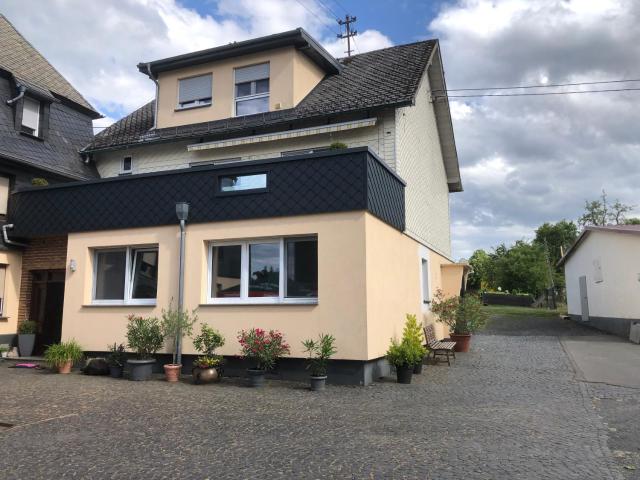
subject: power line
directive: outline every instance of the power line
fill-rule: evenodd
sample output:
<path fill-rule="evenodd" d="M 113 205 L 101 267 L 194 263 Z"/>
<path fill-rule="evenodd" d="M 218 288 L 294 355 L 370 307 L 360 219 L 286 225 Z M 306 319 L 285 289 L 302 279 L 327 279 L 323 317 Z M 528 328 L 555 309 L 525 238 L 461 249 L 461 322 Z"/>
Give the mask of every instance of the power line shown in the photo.
<path fill-rule="evenodd" d="M 535 96 L 558 95 L 578 94 L 597 93 L 632 91 L 640 91 L 640 88 L 622 88 L 620 89 L 611 89 L 591 90 L 577 91 L 555 92 L 518 93 L 494 94 L 483 94 L 461 95 L 444 95 L 436 96 L 436 98 L 461 98 L 484 97 L 503 97 L 526 96 Z"/>
<path fill-rule="evenodd" d="M 338 32 L 329 27 L 317 13 L 313 11 L 306 5 L 301 1 L 303 0 L 297 0 L 295 1 L 299 4 L 315 17 L 323 26 L 325 28 L 332 31 L 333 32 Z M 337 34 L 340 35 L 341 32 Z"/>
<path fill-rule="evenodd" d="M 640 79 L 624 79 L 620 80 L 600 81 L 569 83 L 555 84 L 512 86 L 489 87 L 475 88 L 446 89 L 446 91 L 452 92 L 453 91 L 472 91 L 495 90 L 523 89 L 540 88 L 560 87 L 567 86 L 593 85 L 598 84 L 618 83 L 639 82 Z M 445 91 L 440 89 L 435 91 Z"/>
<path fill-rule="evenodd" d="M 344 6 L 342 5 L 340 1 L 336 0 L 334 0 L 334 3 L 338 5 L 345 13 L 349 13 L 348 12 Z"/>
<path fill-rule="evenodd" d="M 334 11 L 321 0 L 317 0 L 320 5 L 328 12 L 329 12 L 334 19 L 337 20 L 339 17 Z"/>

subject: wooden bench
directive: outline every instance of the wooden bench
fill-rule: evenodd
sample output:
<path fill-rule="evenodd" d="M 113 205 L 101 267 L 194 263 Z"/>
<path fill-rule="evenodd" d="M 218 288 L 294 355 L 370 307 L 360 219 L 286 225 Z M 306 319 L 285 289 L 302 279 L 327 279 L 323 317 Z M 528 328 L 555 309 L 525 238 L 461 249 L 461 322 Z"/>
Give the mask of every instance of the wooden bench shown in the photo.
<path fill-rule="evenodd" d="M 455 353 L 454 348 L 457 342 L 447 341 L 437 341 L 435 333 L 435 329 L 433 325 L 429 325 L 423 328 L 426 340 L 426 345 L 433 354 L 434 362 L 438 361 L 438 356 L 445 357 L 448 364 L 450 367 L 450 355 L 455 359 Z"/>

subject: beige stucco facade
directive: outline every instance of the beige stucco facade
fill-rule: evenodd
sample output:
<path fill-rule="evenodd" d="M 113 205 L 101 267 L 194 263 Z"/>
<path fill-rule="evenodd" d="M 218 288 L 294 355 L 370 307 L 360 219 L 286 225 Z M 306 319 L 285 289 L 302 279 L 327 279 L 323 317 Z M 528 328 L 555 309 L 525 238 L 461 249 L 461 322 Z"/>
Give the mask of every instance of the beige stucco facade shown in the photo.
<path fill-rule="evenodd" d="M 218 120 L 235 116 L 235 94 L 234 69 L 269 62 L 270 75 L 269 111 L 292 108 L 316 86 L 324 76 L 323 70 L 292 46 L 218 61 L 160 73 L 158 77 L 158 109 L 157 128 L 164 128 Z M 178 110 L 178 87 L 180 79 L 187 78 L 212 73 L 212 102 L 210 106 Z"/>
<path fill-rule="evenodd" d="M 6 265 L 6 272 L 3 296 L 4 306 L 2 316 L 0 319 L 0 334 L 12 334 L 16 333 L 17 327 L 19 302 L 22 265 L 22 256 L 20 251 L 13 250 L 11 251 L 0 251 L 0 265 Z"/>
<path fill-rule="evenodd" d="M 320 333 L 331 333 L 337 338 L 338 359 L 365 360 L 379 358 L 385 354 L 391 337 L 401 335 L 406 313 L 420 314 L 422 301 L 420 283 L 420 243 L 365 212 L 347 212 L 272 219 L 262 219 L 189 225 L 187 230 L 185 274 L 185 308 L 197 308 L 199 319 L 220 330 L 228 341 L 219 353 L 226 355 L 238 355 L 237 334 L 239 330 L 255 327 L 281 330 L 290 344 L 292 357 L 304 357 L 301 345 L 303 339 L 315 337 Z M 67 272 L 63 321 L 63 339 L 76 338 L 87 351 L 103 351 L 110 342 L 125 342 L 126 316 L 131 313 L 147 316 L 161 316 L 161 312 L 177 294 L 178 262 L 178 226 L 167 226 L 128 230 L 69 234 L 67 264 L 73 259 L 78 266 L 75 272 Z M 266 305 L 212 305 L 207 303 L 208 273 L 208 243 L 215 241 L 257 239 L 298 235 L 318 235 L 318 303 L 306 305 L 278 304 Z M 155 306 L 92 306 L 93 266 L 93 249 L 105 247 L 159 245 L 158 300 Z M 186 355 L 196 353 L 190 340 L 186 338 L 183 351 Z"/>

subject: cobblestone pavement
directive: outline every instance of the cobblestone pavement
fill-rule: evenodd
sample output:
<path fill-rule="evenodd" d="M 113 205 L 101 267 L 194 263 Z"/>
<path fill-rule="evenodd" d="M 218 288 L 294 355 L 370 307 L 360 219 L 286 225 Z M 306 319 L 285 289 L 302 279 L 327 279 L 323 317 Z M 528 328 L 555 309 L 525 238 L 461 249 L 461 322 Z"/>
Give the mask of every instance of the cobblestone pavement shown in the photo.
<path fill-rule="evenodd" d="M 239 379 L 229 379 L 218 385 L 195 386 L 185 383 L 170 385 L 160 380 L 140 383 L 74 374 L 66 376 L 0 367 L 0 423 L 16 425 L 11 428 L 0 428 L 0 479 L 80 478 L 247 478 L 251 479 L 292 478 L 386 479 L 391 478 L 447 479 L 623 479 L 609 443 L 610 428 L 594 403 L 595 392 L 586 391 L 584 384 L 574 381 L 572 368 L 556 335 L 545 334 L 548 328 L 567 331 L 553 323 L 537 335 L 510 335 L 508 329 L 491 327 L 487 334 L 475 336 L 471 353 L 460 354 L 452 367 L 428 365 L 410 386 L 399 385 L 389 379 L 368 387 L 329 387 L 325 393 L 312 393 L 301 384 L 272 381 L 262 391 L 245 388 Z"/>

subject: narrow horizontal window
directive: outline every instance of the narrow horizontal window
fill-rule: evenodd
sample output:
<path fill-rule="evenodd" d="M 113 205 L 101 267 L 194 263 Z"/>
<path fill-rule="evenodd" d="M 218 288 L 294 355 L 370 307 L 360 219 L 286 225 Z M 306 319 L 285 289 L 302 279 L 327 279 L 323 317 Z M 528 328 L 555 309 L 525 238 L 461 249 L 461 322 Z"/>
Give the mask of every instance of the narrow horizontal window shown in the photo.
<path fill-rule="evenodd" d="M 214 303 L 316 303 L 318 295 L 318 254 L 316 237 L 293 237 L 266 240 L 244 241 L 220 244 L 213 243 L 210 247 L 209 256 L 210 282 L 209 302 Z"/>
<path fill-rule="evenodd" d="M 208 74 L 179 80 L 178 104 L 180 108 L 185 108 L 199 106 L 210 105 L 212 102 L 212 74 Z"/>
<path fill-rule="evenodd" d="M 94 273 L 93 302 L 99 304 L 154 303 L 157 296 L 158 266 L 158 247 L 141 248 L 127 247 L 119 249 L 96 250 L 94 256 Z"/>
<path fill-rule="evenodd" d="M 257 174 L 235 175 L 226 175 L 218 177 L 218 188 L 219 192 L 224 193 L 243 191 L 262 190 L 267 188 L 267 173 L 259 173 Z"/>

